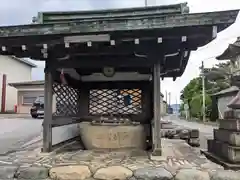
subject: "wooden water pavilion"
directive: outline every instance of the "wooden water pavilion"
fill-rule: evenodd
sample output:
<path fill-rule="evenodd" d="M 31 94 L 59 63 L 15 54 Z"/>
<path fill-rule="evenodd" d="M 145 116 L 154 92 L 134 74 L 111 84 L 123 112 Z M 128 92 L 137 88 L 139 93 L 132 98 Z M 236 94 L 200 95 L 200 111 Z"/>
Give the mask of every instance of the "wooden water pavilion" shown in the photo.
<path fill-rule="evenodd" d="M 41 12 L 33 24 L 0 27 L 0 55 L 13 55 L 20 58 L 29 58 L 40 61 L 45 61 L 45 114 L 43 126 L 43 151 L 48 152 L 52 150 L 52 128 L 63 126 L 84 121 L 97 121 L 103 117 L 109 122 L 126 123 L 125 119 L 142 124 L 148 129 L 147 139 L 152 146 L 153 155 L 161 155 L 160 116 L 160 79 L 167 78 L 175 79 L 183 74 L 189 60 L 190 52 L 209 43 L 216 38 L 218 32 L 222 31 L 234 23 L 238 14 L 238 10 L 190 14 L 186 3 L 172 5 L 136 8 L 90 11 L 62 12 Z M 57 104 L 53 107 L 53 93 Z M 127 99 L 125 94 L 130 94 Z"/>

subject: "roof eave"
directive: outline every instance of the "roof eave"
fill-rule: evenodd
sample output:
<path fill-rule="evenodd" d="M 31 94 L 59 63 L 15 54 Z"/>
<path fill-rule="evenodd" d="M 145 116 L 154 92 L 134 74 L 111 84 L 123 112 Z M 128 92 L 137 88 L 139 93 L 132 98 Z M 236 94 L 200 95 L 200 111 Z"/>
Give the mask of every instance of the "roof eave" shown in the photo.
<path fill-rule="evenodd" d="M 237 44 L 237 40 L 235 43 L 231 44 L 229 44 L 228 48 L 220 55 L 215 58 L 218 60 L 225 60 L 233 58 L 239 55 L 240 55 L 240 47 L 238 43 Z"/>
<path fill-rule="evenodd" d="M 22 82 L 12 83 L 8 83 L 8 85 L 17 88 L 15 87 L 24 86 L 39 85 L 44 85 L 44 81 L 30 81 L 28 82 Z"/>
<path fill-rule="evenodd" d="M 15 57 L 16 56 L 9 56 L 12 58 L 18 61 L 20 61 L 20 62 L 25 64 L 33 68 L 36 68 L 38 66 L 36 65 L 35 64 L 23 59 Z"/>

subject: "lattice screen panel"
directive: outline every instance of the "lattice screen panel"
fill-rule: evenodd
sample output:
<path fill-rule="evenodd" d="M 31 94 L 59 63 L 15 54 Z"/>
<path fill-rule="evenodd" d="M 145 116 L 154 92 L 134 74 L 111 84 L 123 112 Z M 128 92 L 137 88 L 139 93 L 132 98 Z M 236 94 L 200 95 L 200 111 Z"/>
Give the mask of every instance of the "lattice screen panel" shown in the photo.
<path fill-rule="evenodd" d="M 80 96 L 79 94 L 79 90 L 73 88 L 66 85 L 61 84 L 57 83 L 54 83 L 53 86 L 53 92 L 56 96 L 56 111 L 54 115 L 57 116 L 74 116 L 78 114 L 79 110 L 79 100 Z"/>
<path fill-rule="evenodd" d="M 92 115 L 123 115 L 134 114 L 138 114 L 142 113 L 142 103 L 141 99 L 142 95 L 142 91 L 139 89 L 92 89 L 91 91 L 90 89 L 89 104 L 89 114 Z"/>

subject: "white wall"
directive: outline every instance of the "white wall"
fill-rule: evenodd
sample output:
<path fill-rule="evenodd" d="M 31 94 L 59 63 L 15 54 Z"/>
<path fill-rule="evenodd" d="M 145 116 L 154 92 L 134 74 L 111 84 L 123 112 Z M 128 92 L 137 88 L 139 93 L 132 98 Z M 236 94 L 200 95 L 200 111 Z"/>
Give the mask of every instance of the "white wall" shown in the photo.
<path fill-rule="evenodd" d="M 0 54 L 0 98 L 1 100 L 2 90 L 2 75 L 5 74 L 7 75 L 7 84 L 9 83 L 27 81 L 31 81 L 31 72 L 32 68 L 24 63 L 21 62 L 13 59 L 7 56 L 1 56 Z M 6 110 L 13 110 L 14 108 L 14 106 L 17 102 L 17 90 L 13 87 L 11 87 L 7 85 L 7 87 L 6 92 L 7 90 L 6 97 Z M 0 102 L 0 106 L 1 108 L 1 104 Z"/>
<path fill-rule="evenodd" d="M 55 145 L 68 140 L 73 138 L 79 136 L 79 131 L 78 124 L 70 124 L 72 125 L 67 125 L 59 127 L 54 127 L 52 130 L 52 145 Z"/>

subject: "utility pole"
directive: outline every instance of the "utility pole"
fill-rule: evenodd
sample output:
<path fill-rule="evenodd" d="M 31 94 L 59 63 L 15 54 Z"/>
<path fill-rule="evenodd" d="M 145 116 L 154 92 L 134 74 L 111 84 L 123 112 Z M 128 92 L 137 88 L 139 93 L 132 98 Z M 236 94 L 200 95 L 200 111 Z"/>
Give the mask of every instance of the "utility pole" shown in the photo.
<path fill-rule="evenodd" d="M 177 95 L 176 97 L 176 106 L 175 104 L 176 110 L 175 108 L 176 112 L 175 111 L 176 115 L 178 113 L 178 109 L 177 106 L 178 108 L 177 103 L 178 103 L 177 100 Z"/>
<path fill-rule="evenodd" d="M 168 95 L 169 102 L 169 106 L 170 108 L 171 100 L 171 92 L 169 92 Z"/>
<path fill-rule="evenodd" d="M 165 91 L 166 102 L 168 105 L 168 98 L 167 91 Z"/>
<path fill-rule="evenodd" d="M 204 123 L 206 121 L 206 117 L 205 110 L 206 109 L 205 104 L 205 79 L 204 66 L 204 62 L 202 61 L 201 71 L 202 81 L 202 102 L 203 100 L 202 106 L 203 120 Z"/>
<path fill-rule="evenodd" d="M 148 4 L 148 0 L 145 0 L 145 6 L 146 8 Z"/>

